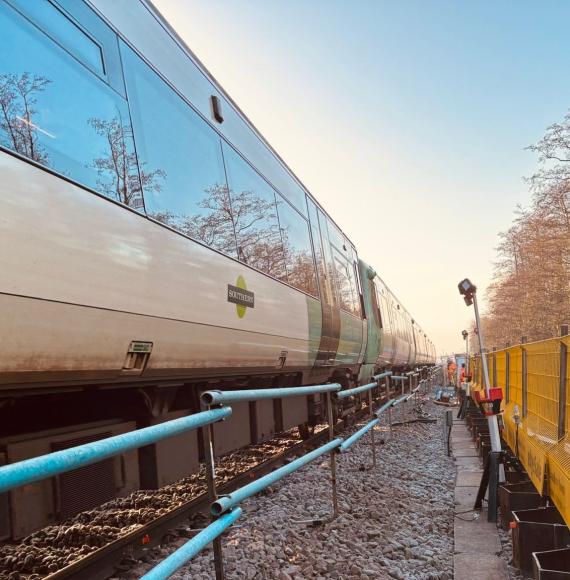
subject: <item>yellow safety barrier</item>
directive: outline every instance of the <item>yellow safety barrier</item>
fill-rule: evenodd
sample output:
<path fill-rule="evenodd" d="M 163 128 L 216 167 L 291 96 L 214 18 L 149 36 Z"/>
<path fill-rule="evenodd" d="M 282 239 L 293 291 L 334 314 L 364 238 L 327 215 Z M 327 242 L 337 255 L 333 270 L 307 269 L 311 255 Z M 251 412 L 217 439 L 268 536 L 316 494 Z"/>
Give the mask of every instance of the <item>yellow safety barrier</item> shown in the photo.
<path fill-rule="evenodd" d="M 504 428 L 503 437 L 511 449 L 519 458 L 540 494 L 548 494 L 562 515 L 566 523 L 570 525 L 570 372 L 568 357 L 564 358 L 561 351 L 566 346 L 570 351 L 570 336 L 519 345 L 487 354 L 489 376 L 492 387 L 500 387 L 503 391 L 502 407 Z M 473 379 L 471 387 L 472 391 L 485 389 L 481 358 L 476 355 L 469 360 Z M 562 408 L 560 404 L 561 391 L 565 393 L 564 408 L 564 425 L 561 429 L 559 424 Z M 564 392 L 561 383 L 561 360 L 566 361 Z"/>

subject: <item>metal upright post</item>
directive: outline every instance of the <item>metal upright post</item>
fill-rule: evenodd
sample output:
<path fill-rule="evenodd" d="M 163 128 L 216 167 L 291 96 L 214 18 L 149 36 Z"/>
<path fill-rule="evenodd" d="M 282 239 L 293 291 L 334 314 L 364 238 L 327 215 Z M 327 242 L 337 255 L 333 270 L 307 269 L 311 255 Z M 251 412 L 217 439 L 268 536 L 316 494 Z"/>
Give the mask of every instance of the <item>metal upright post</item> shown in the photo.
<path fill-rule="evenodd" d="M 372 457 L 373 461 L 373 468 L 377 467 L 376 466 L 376 458 L 375 439 L 374 426 L 371 430 Z M 373 410 L 373 406 L 372 389 L 369 392 L 369 409 L 371 421 L 375 418 Z"/>
<path fill-rule="evenodd" d="M 466 339 L 466 359 L 465 366 L 466 364 L 465 374 L 466 380 L 469 375 L 470 362 L 469 353 L 469 334 L 468 332 Z"/>
<path fill-rule="evenodd" d="M 337 489 L 336 466 L 336 451 L 332 450 L 330 453 L 330 465 L 331 477 L 332 491 L 333 511 L 333 515 L 332 519 L 335 519 L 338 515 L 338 498 Z M 326 395 L 327 401 L 327 411 L 329 427 L 329 439 L 331 442 L 334 438 L 333 410 L 332 407 L 332 393 L 328 392 Z"/>
<path fill-rule="evenodd" d="M 567 353 L 567 345 L 561 341 L 560 345 L 560 349 L 559 396 L 558 427 L 558 440 L 565 436 L 566 412 L 567 388 L 566 389 L 567 375 L 567 362 L 568 358 Z M 568 334 L 568 325 L 561 325 L 561 337 L 562 337 Z"/>
<path fill-rule="evenodd" d="M 483 333 L 481 328 L 477 297 L 475 292 L 473 296 L 473 301 L 476 320 L 478 338 L 481 356 L 485 386 L 486 398 L 490 399 L 490 383 L 488 367 L 485 352 Z M 491 450 L 494 452 L 501 453 L 501 444 L 497 415 L 493 414 L 488 416 L 488 421 L 491 444 Z M 501 483 L 505 481 L 504 467 L 501 463 L 499 480 Z"/>
<path fill-rule="evenodd" d="M 209 503 L 211 504 L 218 499 L 215 480 L 215 465 L 213 445 L 213 423 L 202 428 L 204 447 L 204 451 L 206 463 L 206 474 Z M 213 540 L 215 575 L 216 580 L 224 580 L 225 576 L 224 572 L 223 559 L 222 544 L 221 535 Z M 212 522 L 216 519 L 213 515 Z"/>

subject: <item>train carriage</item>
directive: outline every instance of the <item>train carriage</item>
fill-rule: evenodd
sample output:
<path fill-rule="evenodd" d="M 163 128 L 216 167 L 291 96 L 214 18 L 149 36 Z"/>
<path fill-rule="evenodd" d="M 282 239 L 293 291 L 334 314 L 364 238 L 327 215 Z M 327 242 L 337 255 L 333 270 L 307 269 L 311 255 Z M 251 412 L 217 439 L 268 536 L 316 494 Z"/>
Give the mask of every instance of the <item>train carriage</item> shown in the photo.
<path fill-rule="evenodd" d="M 0 0 L 0 336 L 0 461 L 15 461 L 78 441 L 147 425 L 199 410 L 198 392 L 207 388 L 290 386 L 337 380 L 348 386 L 369 377 L 380 368 L 401 368 L 434 361 L 433 353 L 417 344 L 426 338 L 378 276 L 371 296 L 369 270 L 358 258 L 356 248 L 149 2 L 143 0 L 126 3 L 109 0 Z M 175 441 L 110 461 L 106 475 L 113 485 L 96 485 L 80 504 L 71 487 L 58 482 L 42 482 L 11 495 L 12 525 L 4 534 L 16 537 L 76 510 L 140 486 L 153 487 L 172 481 L 196 467 L 199 457 L 196 439 L 180 436 L 193 451 L 182 451 Z M 232 419 L 216 429 L 216 451 L 221 452 L 270 437 L 276 431 L 318 420 L 319 400 L 288 401 L 237 407 Z M 95 472 L 86 470 L 79 480 L 87 487 Z M 22 517 L 23 504 L 37 513 L 32 519 Z M 52 485 L 60 495 L 53 504 Z"/>

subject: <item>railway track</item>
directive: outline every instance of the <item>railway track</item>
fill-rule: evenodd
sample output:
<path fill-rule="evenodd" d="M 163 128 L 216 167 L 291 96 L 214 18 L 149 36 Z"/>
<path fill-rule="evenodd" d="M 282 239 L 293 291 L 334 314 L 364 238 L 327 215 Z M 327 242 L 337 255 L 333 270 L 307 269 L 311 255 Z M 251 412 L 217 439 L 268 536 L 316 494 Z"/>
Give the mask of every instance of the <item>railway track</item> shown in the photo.
<path fill-rule="evenodd" d="M 30 563 L 26 566 L 18 565 L 13 570 L 0 569 L 0 580 L 62 580 L 66 579 L 101 580 L 112 575 L 120 568 L 121 561 L 128 559 L 136 559 L 144 555 L 149 549 L 159 545 L 170 530 L 195 515 L 206 510 L 209 504 L 208 496 L 205 491 L 205 482 L 200 482 L 198 488 L 204 490 L 196 496 L 172 509 L 159 509 L 160 515 L 141 525 L 133 523 L 127 531 L 96 549 L 87 551 L 84 544 L 68 551 L 65 558 L 70 562 L 62 567 L 50 562 L 49 555 L 39 567 L 35 566 L 30 570 Z M 236 474 L 217 486 L 218 494 L 226 494 L 271 471 L 295 456 L 306 452 L 307 448 L 316 447 L 328 438 L 328 429 L 324 428 L 305 440 L 289 445 L 282 451 Z M 368 409 L 364 408 L 335 425 L 335 432 L 341 431 L 368 413 Z M 276 439 L 278 445 L 286 445 L 294 439 L 286 435 Z M 105 535 L 105 525 L 99 525 L 93 528 L 93 535 Z M 263 453 L 258 449 L 271 444 L 271 440 L 265 444 L 250 446 L 254 454 Z M 219 473 L 225 471 L 227 476 L 228 468 L 219 462 Z M 97 523 L 105 518 L 104 509 L 97 518 Z M 25 558 L 33 558 L 33 550 Z M 238 450 L 246 454 L 250 449 Z M 86 554 L 78 559 L 77 554 Z M 65 535 L 73 536 L 68 530 Z"/>

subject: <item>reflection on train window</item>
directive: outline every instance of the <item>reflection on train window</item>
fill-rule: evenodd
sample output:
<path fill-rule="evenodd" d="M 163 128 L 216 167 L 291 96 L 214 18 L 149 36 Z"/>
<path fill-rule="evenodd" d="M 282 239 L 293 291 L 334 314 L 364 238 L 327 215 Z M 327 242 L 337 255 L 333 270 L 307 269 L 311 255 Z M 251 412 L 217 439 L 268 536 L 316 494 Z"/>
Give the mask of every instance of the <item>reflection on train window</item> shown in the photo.
<path fill-rule="evenodd" d="M 317 288 L 314 263 L 307 221 L 278 195 L 278 212 L 284 249 L 287 274 L 289 284 L 312 295 L 317 297 Z"/>
<path fill-rule="evenodd" d="M 189 105 L 172 90 L 130 49 L 122 44 L 121 49 L 125 65 L 127 92 L 131 101 L 131 112 L 145 198 L 146 211 L 148 215 L 215 249 L 233 257 L 237 257 L 233 215 L 228 188 L 226 183 L 219 137 L 198 115 Z"/>
<path fill-rule="evenodd" d="M 43 30 L 68 50 L 76 55 L 92 70 L 100 75 L 104 75 L 104 68 L 101 47 L 72 21 L 49 0 L 11 0 L 21 8 L 23 12 L 40 25 Z"/>
<path fill-rule="evenodd" d="M 351 263 L 351 268 L 349 265 L 349 269 L 351 276 L 351 282 L 353 293 L 354 302 L 353 303 L 353 313 L 360 317 L 361 315 L 361 309 L 360 294 L 359 281 L 357 271 L 357 266 L 355 261 Z"/>
<path fill-rule="evenodd" d="M 143 204 L 137 163 L 132 140 L 132 133 L 126 101 L 50 39 L 12 9 L 0 3 L 0 29 L 2 33 L 2 48 L 0 55 L 0 144 L 131 207 L 142 210 Z"/>
<path fill-rule="evenodd" d="M 344 310 L 350 313 L 358 316 L 360 312 L 358 301 L 355 291 L 354 273 L 351 265 L 335 248 L 334 253 L 334 257 L 337 285 L 340 307 Z"/>
<path fill-rule="evenodd" d="M 275 197 L 274 191 L 261 176 L 228 145 L 224 141 L 223 146 L 224 161 L 226 169 L 232 210 L 232 220 L 234 224 L 238 250 L 238 256 L 241 261 L 266 273 L 280 280 L 286 281 L 286 273 L 282 241 L 277 217 Z"/>

